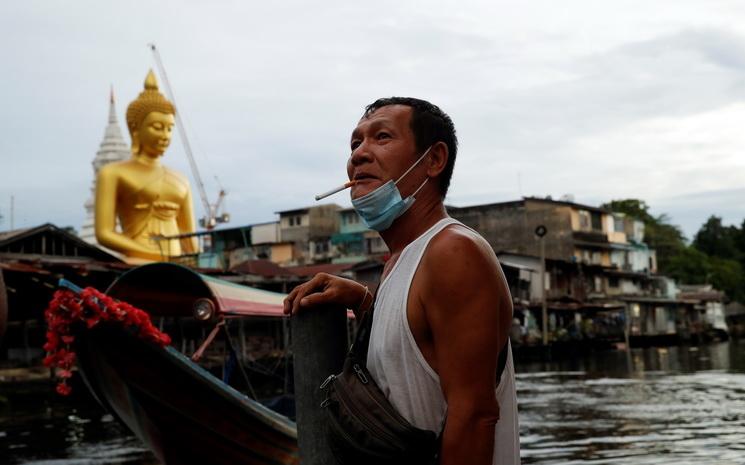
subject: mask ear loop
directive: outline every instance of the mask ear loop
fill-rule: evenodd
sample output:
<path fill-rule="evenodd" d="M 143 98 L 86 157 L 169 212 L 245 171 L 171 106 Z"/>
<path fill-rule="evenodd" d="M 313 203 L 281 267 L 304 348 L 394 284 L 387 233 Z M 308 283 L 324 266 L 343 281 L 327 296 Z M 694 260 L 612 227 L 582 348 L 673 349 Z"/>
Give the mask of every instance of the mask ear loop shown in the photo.
<path fill-rule="evenodd" d="M 400 176 L 395 182 L 397 185 L 400 181 L 402 179 L 421 162 L 422 159 L 428 154 L 432 147 L 433 146 L 430 146 L 415 163 Z"/>
<path fill-rule="evenodd" d="M 415 199 L 416 194 L 421 190 L 428 181 L 429 179 L 427 178 L 416 190 L 410 197 L 414 197 Z"/>

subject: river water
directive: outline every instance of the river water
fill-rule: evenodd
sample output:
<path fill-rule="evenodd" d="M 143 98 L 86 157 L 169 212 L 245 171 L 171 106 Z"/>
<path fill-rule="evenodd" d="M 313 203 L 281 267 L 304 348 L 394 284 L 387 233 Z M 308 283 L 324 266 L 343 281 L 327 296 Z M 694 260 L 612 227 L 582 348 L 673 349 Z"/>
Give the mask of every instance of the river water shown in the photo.
<path fill-rule="evenodd" d="M 523 464 L 604 464 L 745 465 L 745 340 L 708 346 L 635 349 L 629 354 L 621 351 L 595 353 L 554 362 L 518 363 L 516 367 Z M 25 385 L 0 385 L 0 464 L 88 465 L 121 464 L 153 465 L 157 462 L 143 446 L 91 400 L 82 385 L 76 385 L 72 398 L 59 398 L 45 382 Z"/>

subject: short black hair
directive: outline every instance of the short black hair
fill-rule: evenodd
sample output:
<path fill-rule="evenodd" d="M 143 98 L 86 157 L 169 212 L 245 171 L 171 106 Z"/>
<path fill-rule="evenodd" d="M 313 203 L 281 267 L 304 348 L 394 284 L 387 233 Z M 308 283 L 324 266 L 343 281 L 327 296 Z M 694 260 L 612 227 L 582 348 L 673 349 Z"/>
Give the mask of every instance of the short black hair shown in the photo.
<path fill-rule="evenodd" d="M 445 167 L 440 177 L 439 189 L 443 199 L 449 188 L 457 152 L 457 139 L 454 125 L 450 117 L 437 106 L 427 101 L 409 97 L 391 97 L 387 98 L 380 98 L 366 107 L 363 115 L 365 119 L 380 108 L 391 105 L 404 105 L 412 108 L 410 127 L 415 137 L 417 151 L 422 152 L 437 142 L 444 142 L 448 148 L 448 159 Z"/>

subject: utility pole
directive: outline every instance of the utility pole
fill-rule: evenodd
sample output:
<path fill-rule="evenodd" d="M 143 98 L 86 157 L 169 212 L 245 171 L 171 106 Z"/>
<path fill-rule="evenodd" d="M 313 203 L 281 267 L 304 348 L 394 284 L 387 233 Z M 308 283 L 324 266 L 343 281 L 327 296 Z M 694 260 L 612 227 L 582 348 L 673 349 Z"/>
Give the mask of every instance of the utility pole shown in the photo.
<path fill-rule="evenodd" d="M 535 230 L 536 235 L 540 241 L 540 262 L 541 260 L 540 272 L 542 307 L 542 338 L 544 347 L 548 345 L 548 328 L 547 303 L 546 280 L 545 281 L 546 273 L 545 244 L 545 236 L 547 232 L 547 228 L 540 224 Z"/>

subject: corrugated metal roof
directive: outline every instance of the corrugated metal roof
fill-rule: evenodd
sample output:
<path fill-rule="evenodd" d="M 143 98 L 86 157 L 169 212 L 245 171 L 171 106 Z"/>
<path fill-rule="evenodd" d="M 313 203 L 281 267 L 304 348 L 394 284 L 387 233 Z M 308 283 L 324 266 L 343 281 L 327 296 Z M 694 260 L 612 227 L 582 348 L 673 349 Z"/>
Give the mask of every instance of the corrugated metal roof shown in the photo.
<path fill-rule="evenodd" d="M 523 199 L 519 200 L 500 202 L 459 207 L 448 205 L 448 211 L 454 211 L 470 209 L 507 208 L 525 204 L 527 202 L 538 202 L 566 206 L 574 208 L 603 213 L 611 213 L 611 211 L 603 208 L 582 204 L 564 200 L 556 200 L 548 198 L 530 197 L 524 197 Z"/>
<path fill-rule="evenodd" d="M 4 242 L 3 241 L 11 239 L 24 233 L 30 229 L 32 228 L 21 228 L 23 229 L 18 229 L 0 232 L 0 243 Z"/>
<path fill-rule="evenodd" d="M 237 265 L 230 270 L 235 273 L 256 275 L 264 277 L 287 276 L 295 276 L 295 274 L 284 268 L 269 260 L 248 260 Z"/>
<path fill-rule="evenodd" d="M 40 235 L 46 233 L 50 233 L 71 244 L 83 251 L 87 251 L 87 255 L 98 260 L 108 260 L 114 262 L 122 262 L 122 260 L 109 253 L 105 250 L 95 245 L 86 242 L 76 235 L 69 232 L 50 223 L 47 223 L 31 228 L 15 230 L 4 233 L 0 237 L 0 247 L 7 248 L 17 242 L 26 240 L 27 239 L 32 240 L 35 235 Z"/>
<path fill-rule="evenodd" d="M 498 257 L 499 262 L 504 266 L 530 271 L 539 272 L 541 267 L 540 258 L 536 257 L 507 254 L 499 254 Z"/>

